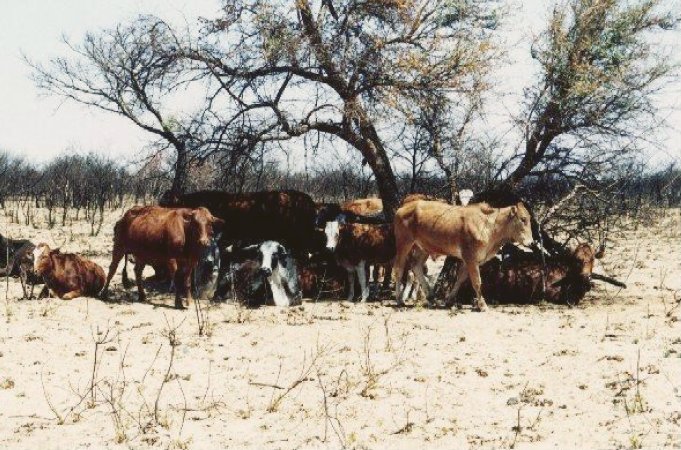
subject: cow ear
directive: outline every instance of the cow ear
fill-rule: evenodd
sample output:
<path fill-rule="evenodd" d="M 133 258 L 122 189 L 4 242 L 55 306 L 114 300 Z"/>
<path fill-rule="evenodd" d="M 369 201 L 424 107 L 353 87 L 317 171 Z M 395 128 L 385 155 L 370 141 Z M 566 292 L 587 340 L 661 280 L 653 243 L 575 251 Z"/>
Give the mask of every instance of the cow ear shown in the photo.
<path fill-rule="evenodd" d="M 518 207 L 515 205 L 514 204 L 511 208 L 511 216 L 513 217 L 517 217 L 518 213 Z"/>
<path fill-rule="evenodd" d="M 219 229 L 223 229 L 221 228 L 225 225 L 225 221 L 222 219 L 221 219 L 214 216 L 212 218 L 212 223 L 214 228 Z"/>

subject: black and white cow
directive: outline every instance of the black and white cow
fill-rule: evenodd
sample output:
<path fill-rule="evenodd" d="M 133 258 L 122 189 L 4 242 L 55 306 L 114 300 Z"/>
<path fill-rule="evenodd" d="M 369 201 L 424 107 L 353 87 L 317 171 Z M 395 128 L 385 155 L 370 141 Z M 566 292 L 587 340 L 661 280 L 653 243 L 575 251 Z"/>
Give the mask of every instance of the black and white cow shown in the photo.
<path fill-rule="evenodd" d="M 295 260 L 289 251 L 276 241 L 266 241 L 262 243 L 249 246 L 231 251 L 230 260 L 229 275 L 234 295 L 241 300 L 258 301 L 268 297 L 265 286 L 269 286 L 273 303 L 277 306 L 292 306 L 300 304 L 302 299 L 302 294 L 299 284 Z"/>
<path fill-rule="evenodd" d="M 197 265 L 194 270 L 193 279 L 193 283 L 195 294 L 198 298 L 213 298 L 217 288 L 218 280 L 221 264 L 221 256 L 220 249 L 218 244 L 221 236 L 221 234 L 212 237 L 208 246 L 203 251 Z"/>

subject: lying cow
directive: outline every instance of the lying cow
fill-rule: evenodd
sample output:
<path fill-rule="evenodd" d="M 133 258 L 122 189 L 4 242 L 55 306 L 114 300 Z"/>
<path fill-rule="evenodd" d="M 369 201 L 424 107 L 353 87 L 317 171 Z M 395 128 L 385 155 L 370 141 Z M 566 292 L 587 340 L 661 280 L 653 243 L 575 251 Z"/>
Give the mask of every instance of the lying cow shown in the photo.
<path fill-rule="evenodd" d="M 338 263 L 332 255 L 326 256 L 326 252 L 318 252 L 303 260 L 298 260 L 298 277 L 301 290 L 304 297 L 308 298 L 331 297 L 337 298 L 345 292 L 347 281 L 347 271 L 341 266 Z"/>
<path fill-rule="evenodd" d="M 204 249 L 194 270 L 194 275 L 192 279 L 194 290 L 196 294 L 199 298 L 213 298 L 217 288 L 218 280 L 221 264 L 221 257 L 219 245 L 220 235 L 219 233 L 211 239 L 209 245 Z"/>
<path fill-rule="evenodd" d="M 78 255 L 67 253 L 61 253 L 59 249 L 51 250 L 47 244 L 41 243 L 33 250 L 34 272 L 42 278 L 50 292 L 62 299 L 68 300 L 83 296 L 96 296 L 105 284 L 105 274 L 103 269 L 97 264 Z"/>
<path fill-rule="evenodd" d="M 584 243 L 577 246 L 571 254 L 555 255 L 546 255 L 543 259 L 533 254 L 517 252 L 503 259 L 494 258 L 481 267 L 482 289 L 485 298 L 494 303 L 535 303 L 543 300 L 548 302 L 572 305 L 577 304 L 591 288 L 591 278 L 595 259 L 603 258 L 604 248 L 595 251 L 590 245 Z M 474 294 L 468 282 L 462 288 L 460 296 L 464 298 L 471 298 Z"/>
<path fill-rule="evenodd" d="M 230 256 L 231 264 L 229 272 L 233 291 L 236 299 L 250 303 L 264 301 L 268 297 L 265 286 L 269 287 L 274 305 L 279 306 L 292 306 L 300 304 L 302 299 L 302 293 L 299 286 L 295 259 L 282 245 L 274 241 L 266 241 L 260 244 L 253 245 L 233 251 Z"/>
<path fill-rule="evenodd" d="M 456 257 L 463 261 L 458 271 L 452 292 L 447 296 L 446 303 L 450 304 L 455 297 L 462 283 L 469 277 L 477 298 L 475 305 L 480 311 L 486 310 L 487 306 L 482 295 L 479 266 L 492 258 L 503 245 L 510 242 L 519 242 L 526 245 L 533 241 L 529 213 L 522 203 L 507 208 L 493 208 L 484 203 L 463 206 L 454 206 L 436 201 L 417 200 L 407 203 L 396 211 L 394 222 L 396 252 L 394 271 L 396 283 L 396 300 L 403 305 L 402 279 L 409 255 L 415 246 L 423 250 L 413 267 L 415 276 L 431 302 L 430 288 L 422 269 L 426 257 L 444 255 Z"/>
<path fill-rule="evenodd" d="M 206 247 L 209 246 L 214 229 L 222 226 L 224 221 L 215 217 L 205 208 L 190 209 L 186 208 L 166 208 L 154 206 L 130 208 L 116 224 L 114 228 L 114 241 L 112 259 L 104 287 L 100 295 L 105 296 L 110 282 L 122 258 L 127 254 L 132 254 L 135 259 L 134 269 L 139 295 L 139 301 L 145 301 L 146 297 L 142 280 L 142 271 L 146 265 L 170 267 L 177 268 L 174 279 L 175 285 L 175 308 L 184 308 L 191 299 L 191 274 Z M 187 303 L 183 304 L 183 297 Z"/>
<path fill-rule="evenodd" d="M 0 269 L 0 276 L 12 276 L 19 277 L 21 283 L 24 299 L 28 299 L 33 298 L 35 284 L 40 283 L 42 279 L 35 273 L 34 266 L 33 252 L 36 247 L 31 242 L 27 242 L 20 246 L 10 258 L 6 267 Z"/>

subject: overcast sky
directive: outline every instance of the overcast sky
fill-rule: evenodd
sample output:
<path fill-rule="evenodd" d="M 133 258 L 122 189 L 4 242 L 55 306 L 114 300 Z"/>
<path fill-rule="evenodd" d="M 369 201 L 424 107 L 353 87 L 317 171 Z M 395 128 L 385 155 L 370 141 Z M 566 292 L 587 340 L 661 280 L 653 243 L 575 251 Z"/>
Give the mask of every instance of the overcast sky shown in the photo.
<path fill-rule="evenodd" d="M 96 151 L 134 160 L 152 137 L 123 118 L 52 97 L 41 96 L 29 78 L 30 70 L 22 59 L 22 52 L 33 60 L 45 62 L 50 57 L 68 55 L 68 50 L 60 39 L 63 34 L 78 44 L 86 31 L 112 27 L 139 14 L 154 14 L 175 25 L 194 22 L 198 16 L 213 16 L 220 6 L 217 0 L 1 0 L 2 7 L 0 17 L 0 143 L 0 149 L 23 155 L 36 162 L 43 162 L 60 153 L 78 151 Z M 551 2 L 542 0 L 518 0 L 518 7 L 513 9 L 515 15 L 506 21 L 510 65 L 496 76 L 519 96 L 531 70 L 528 66 L 527 39 L 544 24 Z M 672 159 L 681 160 L 681 86 L 674 86 L 660 103 L 674 129 L 660 134 L 664 149 L 653 157 L 666 160 Z M 502 117 L 515 105 L 511 95 L 493 114 Z M 676 33 L 667 39 L 666 45 L 681 47 L 681 33 Z"/>

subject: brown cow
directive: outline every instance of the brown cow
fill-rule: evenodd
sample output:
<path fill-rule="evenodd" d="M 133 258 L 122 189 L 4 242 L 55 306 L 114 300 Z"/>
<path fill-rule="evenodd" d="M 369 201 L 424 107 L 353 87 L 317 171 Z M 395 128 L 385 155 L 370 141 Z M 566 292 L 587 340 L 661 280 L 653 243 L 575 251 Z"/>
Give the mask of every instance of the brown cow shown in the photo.
<path fill-rule="evenodd" d="M 591 277 L 595 260 L 603 257 L 605 250 L 601 247 L 597 253 L 589 244 L 579 244 L 573 253 L 560 255 L 547 255 L 543 258 L 532 253 L 515 252 L 504 259 L 494 258 L 481 267 L 482 291 L 485 298 L 495 303 L 532 303 L 544 300 L 549 302 L 573 305 L 578 303 L 591 288 Z M 462 285 L 461 298 L 471 298 L 474 294 L 469 283 Z"/>
<path fill-rule="evenodd" d="M 105 296 L 110 282 L 124 254 L 132 254 L 135 258 L 134 270 L 139 294 L 139 301 L 145 301 L 146 298 L 142 282 L 142 272 L 146 264 L 177 269 L 174 279 L 175 283 L 175 306 L 183 309 L 182 297 L 186 298 L 188 303 L 191 299 L 191 274 L 199 259 L 203 250 L 210 244 L 214 229 L 223 225 L 223 220 L 216 218 L 205 208 L 201 207 L 196 209 L 182 208 L 166 208 L 153 206 L 135 207 L 127 211 L 114 227 L 114 242 L 112 260 L 106 282 L 101 294 Z"/>
<path fill-rule="evenodd" d="M 220 247 L 225 248 L 232 244 L 239 247 L 271 240 L 279 242 L 295 254 L 307 252 L 310 248 L 309 237 L 315 229 L 316 206 L 309 195 L 295 190 L 267 191 L 244 193 L 230 193 L 221 191 L 207 190 L 185 194 L 175 198 L 165 195 L 160 202 L 160 206 L 168 206 L 194 208 L 203 207 L 207 208 L 217 217 L 226 222 L 221 237 Z"/>
<path fill-rule="evenodd" d="M 391 224 L 376 225 L 349 223 L 344 224 L 334 221 L 326 224 L 325 232 L 327 236 L 327 248 L 333 252 L 339 264 L 347 270 L 349 287 L 348 292 L 348 302 L 354 298 L 354 277 L 356 273 L 360 285 L 362 302 L 368 299 L 369 292 L 367 284 L 366 264 L 387 264 L 395 257 L 395 240 Z"/>
<path fill-rule="evenodd" d="M 105 274 L 103 269 L 95 263 L 78 255 L 67 253 L 61 253 L 59 249 L 51 250 L 47 244 L 41 243 L 33 250 L 34 270 L 37 275 L 43 278 L 46 286 L 53 294 L 62 299 L 68 300 L 82 296 L 94 296 L 99 293 L 105 281 Z"/>
<path fill-rule="evenodd" d="M 341 267 L 333 257 L 326 257 L 321 253 L 311 255 L 308 259 L 298 261 L 298 270 L 299 284 L 304 297 L 309 298 L 315 298 L 323 296 L 328 296 L 337 298 L 345 291 L 345 287 L 347 283 L 347 273 L 345 269 Z"/>
<path fill-rule="evenodd" d="M 482 203 L 465 206 L 454 206 L 436 201 L 417 200 L 406 204 L 397 210 L 394 221 L 394 228 L 396 243 L 396 256 L 394 266 L 395 280 L 401 280 L 409 254 L 415 246 L 424 251 L 413 268 L 415 276 L 431 301 L 430 288 L 422 271 L 422 264 L 428 256 L 448 255 L 461 259 L 463 262 L 458 271 L 454 288 L 447 298 L 449 304 L 466 278 L 470 277 L 477 298 L 476 307 L 483 312 L 487 306 L 482 296 L 479 266 L 493 257 L 505 243 L 516 242 L 527 244 L 532 243 L 532 235 L 530 223 L 530 214 L 522 203 L 507 208 L 492 208 L 487 203 Z M 396 300 L 403 305 L 402 283 L 396 282 Z"/>

